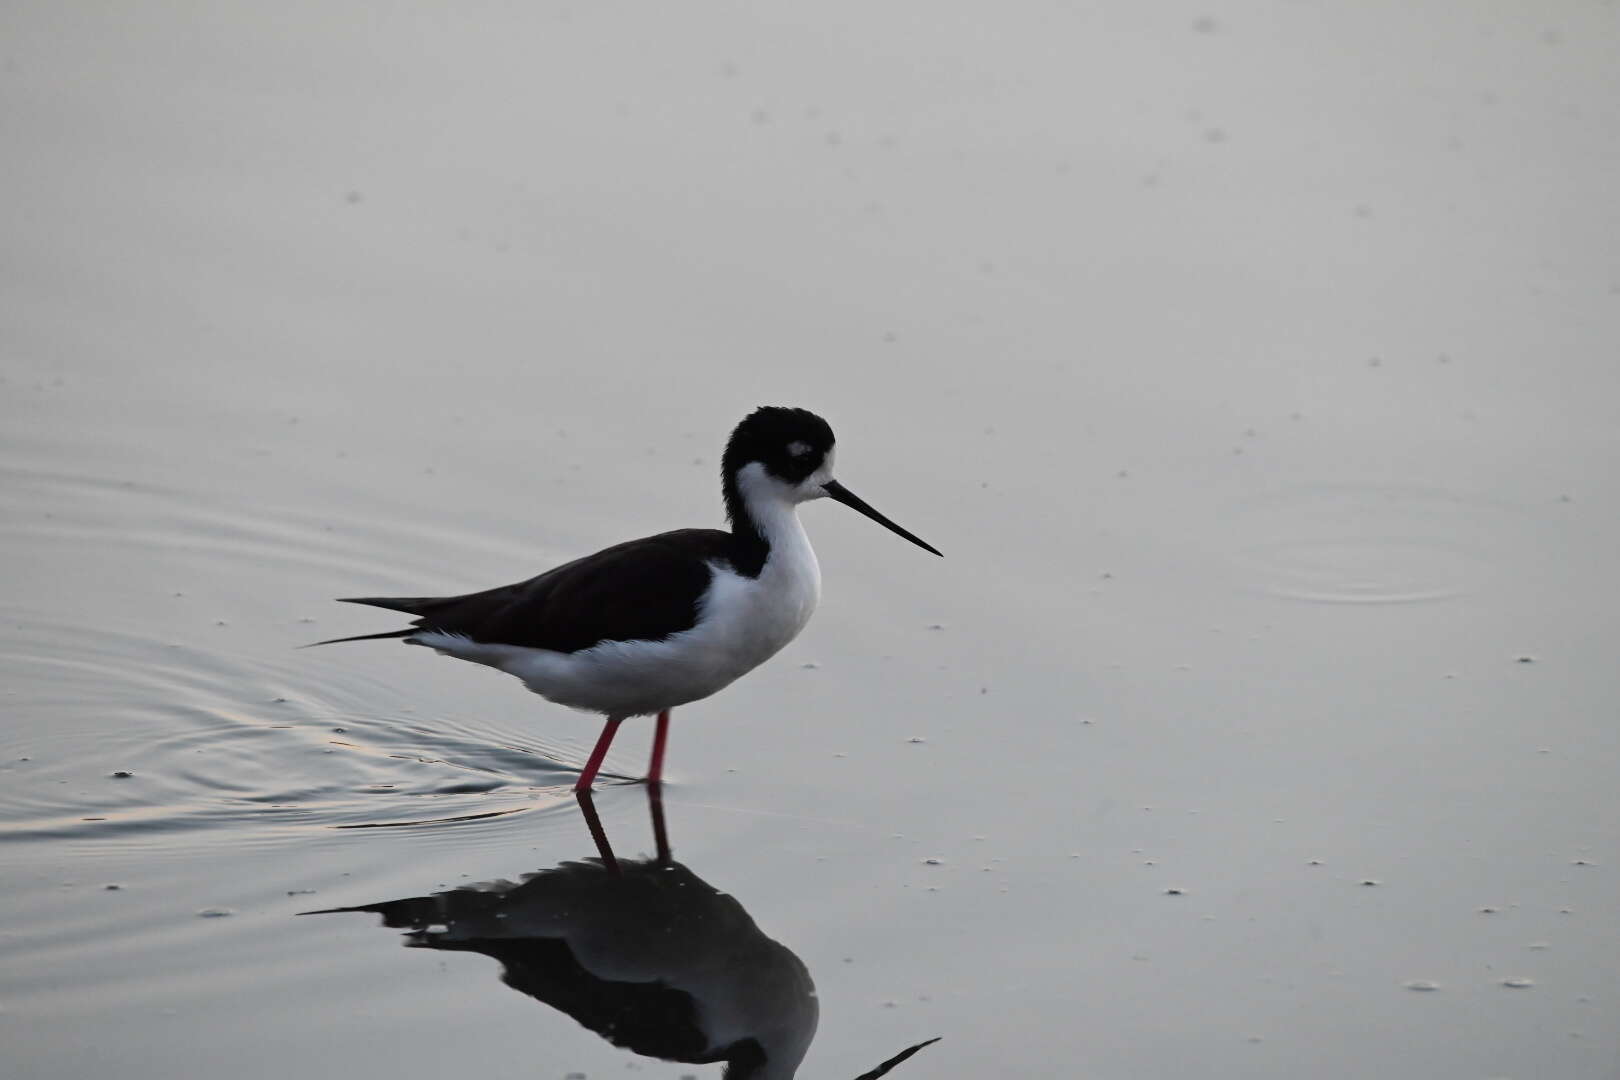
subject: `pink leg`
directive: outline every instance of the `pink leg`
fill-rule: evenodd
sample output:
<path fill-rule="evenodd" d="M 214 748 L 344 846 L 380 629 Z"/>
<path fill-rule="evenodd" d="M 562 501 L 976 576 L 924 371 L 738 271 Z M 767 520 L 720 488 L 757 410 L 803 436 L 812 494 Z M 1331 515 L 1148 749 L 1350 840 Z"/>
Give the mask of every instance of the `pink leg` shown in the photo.
<path fill-rule="evenodd" d="M 650 767 L 646 780 L 649 785 L 657 786 L 661 783 L 663 763 L 667 741 L 670 711 L 666 709 L 658 713 Z"/>
<path fill-rule="evenodd" d="M 622 721 L 623 717 L 608 717 L 606 723 L 592 752 L 573 790 L 577 793 L 589 792 L 618 727 Z"/>

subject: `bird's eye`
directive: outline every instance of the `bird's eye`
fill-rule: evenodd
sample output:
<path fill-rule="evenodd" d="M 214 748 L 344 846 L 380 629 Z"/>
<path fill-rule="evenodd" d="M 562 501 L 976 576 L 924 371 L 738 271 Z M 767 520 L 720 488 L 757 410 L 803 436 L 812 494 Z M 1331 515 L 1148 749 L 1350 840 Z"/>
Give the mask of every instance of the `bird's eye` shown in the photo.
<path fill-rule="evenodd" d="M 794 441 L 788 444 L 787 450 L 791 457 L 801 458 L 807 455 L 811 452 L 812 448 L 809 444 L 802 441 Z"/>

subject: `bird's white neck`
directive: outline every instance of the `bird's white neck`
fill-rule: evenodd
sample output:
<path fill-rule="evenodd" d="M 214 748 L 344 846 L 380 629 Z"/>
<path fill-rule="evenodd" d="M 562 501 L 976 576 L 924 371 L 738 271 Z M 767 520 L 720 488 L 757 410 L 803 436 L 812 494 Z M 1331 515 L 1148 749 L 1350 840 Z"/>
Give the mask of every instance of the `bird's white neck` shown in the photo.
<path fill-rule="evenodd" d="M 804 501 L 803 485 L 793 486 L 769 475 L 759 463 L 751 463 L 738 472 L 737 480 L 744 510 L 753 526 L 769 548 L 762 574 L 793 579 L 809 584 L 815 593 L 819 594 L 820 576 L 819 565 L 797 511 L 798 502 Z"/>

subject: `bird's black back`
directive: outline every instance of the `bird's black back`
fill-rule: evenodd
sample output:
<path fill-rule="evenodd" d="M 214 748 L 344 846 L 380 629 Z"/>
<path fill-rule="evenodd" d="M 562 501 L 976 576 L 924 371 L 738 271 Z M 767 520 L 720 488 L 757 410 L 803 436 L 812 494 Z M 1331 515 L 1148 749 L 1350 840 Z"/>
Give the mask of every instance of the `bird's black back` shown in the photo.
<path fill-rule="evenodd" d="M 413 625 L 420 630 L 460 634 L 480 643 L 516 645 L 568 653 L 583 650 L 605 641 L 662 640 L 696 624 L 699 603 L 712 578 L 711 562 L 720 562 L 734 568 L 745 561 L 731 532 L 708 529 L 682 529 L 618 544 L 555 568 L 526 581 L 460 596 L 403 598 L 350 598 L 346 601 L 418 615 Z"/>

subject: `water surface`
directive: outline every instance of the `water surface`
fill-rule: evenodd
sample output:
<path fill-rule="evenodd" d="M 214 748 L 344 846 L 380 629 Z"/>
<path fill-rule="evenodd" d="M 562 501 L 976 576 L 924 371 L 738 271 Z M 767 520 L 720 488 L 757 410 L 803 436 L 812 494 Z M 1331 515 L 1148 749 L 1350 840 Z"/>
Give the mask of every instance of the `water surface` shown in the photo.
<path fill-rule="evenodd" d="M 593 8 L 216 7 L 11 4 L 0 18 L 0 109 L 11 150 L 0 228 L 0 551 L 6 570 L 0 637 L 0 1017 L 7 1076 L 494 1076 L 717 1075 L 720 1068 L 640 1059 L 500 984 L 487 958 L 410 950 L 357 918 L 293 916 L 511 878 L 594 851 L 568 787 L 597 727 L 486 671 L 384 642 L 299 651 L 304 642 L 394 625 L 330 596 L 455 592 L 517 579 L 615 540 L 719 519 L 715 471 L 729 425 L 766 401 L 814 407 L 840 432 L 839 478 L 947 553 L 937 561 L 830 503 L 804 509 L 827 579 L 822 609 L 804 636 L 763 670 L 675 716 L 665 803 L 677 858 L 738 902 L 815 977 L 821 1020 L 801 1075 L 852 1078 L 907 1045 L 943 1034 L 896 1076 L 1611 1078 L 1620 1074 L 1615 701 L 1617 220 L 1617 30 L 1603 5 L 1030 7 Z M 626 858 L 652 851 L 642 790 L 617 784 L 598 795 L 604 826 Z M 650 730 L 626 725 L 608 767 L 638 776 Z"/>

